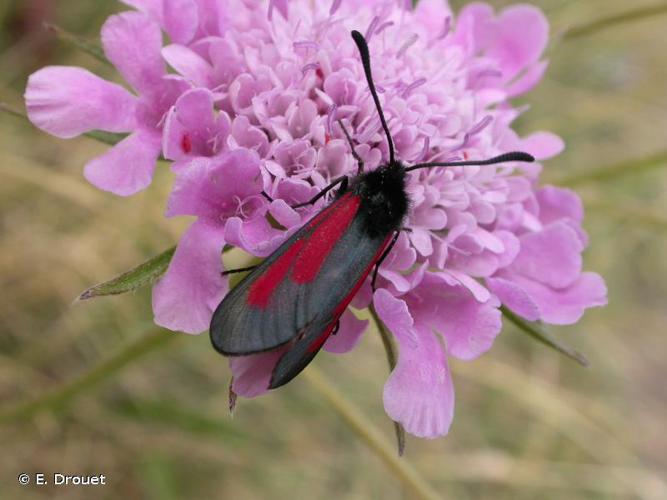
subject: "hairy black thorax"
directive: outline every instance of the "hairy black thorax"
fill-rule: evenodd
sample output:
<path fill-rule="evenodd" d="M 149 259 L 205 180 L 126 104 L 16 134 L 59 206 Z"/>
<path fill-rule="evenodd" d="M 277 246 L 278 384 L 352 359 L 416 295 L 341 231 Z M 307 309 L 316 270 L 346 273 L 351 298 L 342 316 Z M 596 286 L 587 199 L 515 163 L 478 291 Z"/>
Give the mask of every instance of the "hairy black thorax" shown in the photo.
<path fill-rule="evenodd" d="M 361 204 L 359 208 L 359 214 L 362 218 L 367 234 L 372 237 L 383 237 L 400 228 L 408 209 L 408 200 L 405 188 L 405 180 L 406 174 L 404 166 L 398 161 L 383 165 L 372 171 L 363 173 L 353 180 L 351 190 L 361 198 Z"/>

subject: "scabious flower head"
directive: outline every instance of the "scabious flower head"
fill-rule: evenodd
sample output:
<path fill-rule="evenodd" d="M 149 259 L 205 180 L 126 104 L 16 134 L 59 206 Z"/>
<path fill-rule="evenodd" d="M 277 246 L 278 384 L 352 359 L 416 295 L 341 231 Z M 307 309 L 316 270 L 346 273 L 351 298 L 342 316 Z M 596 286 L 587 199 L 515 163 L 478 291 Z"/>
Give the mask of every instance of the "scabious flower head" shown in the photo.
<path fill-rule="evenodd" d="M 87 178 L 101 187 L 124 195 L 146 186 L 158 153 L 171 161 L 176 181 L 168 202 L 167 216 L 186 215 L 197 217 L 181 239 L 168 270 L 152 291 L 155 322 L 171 329 L 197 334 L 208 328 L 213 311 L 229 289 L 220 258 L 221 249 L 228 244 L 265 258 L 328 202 L 294 210 L 340 175 L 355 176 L 357 166 L 338 121 L 350 132 L 367 170 L 388 162 L 388 148 L 350 31 L 359 29 L 369 43 L 375 81 L 399 159 L 405 163 L 487 158 L 511 150 L 525 150 L 541 161 L 561 152 L 562 140 L 546 131 L 520 138 L 510 127 L 520 112 L 509 100 L 531 89 L 540 80 L 548 64 L 540 59 L 547 42 L 548 25 L 540 10 L 523 4 L 496 13 L 485 3 L 466 6 L 456 18 L 444 0 L 421 0 L 413 10 L 411 2 L 388 0 L 344 1 L 126 0 L 139 11 L 112 16 L 103 29 L 105 51 L 140 97 L 76 68 L 45 68 L 31 77 L 26 96 L 32 122 L 57 136 L 68 137 L 96 128 L 132 135 L 86 167 Z M 384 405 L 389 416 L 417 436 L 434 437 L 447 434 L 454 412 L 454 389 L 446 358 L 472 360 L 490 348 L 501 327 L 501 303 L 521 317 L 557 324 L 576 323 L 586 308 L 606 304 L 606 289 L 599 275 L 582 272 L 581 254 L 587 243 L 580 200 L 571 190 L 537 186 L 541 165 L 505 164 L 495 166 L 422 169 L 409 174 L 407 189 L 412 206 L 396 245 L 381 266 L 375 294 L 367 281 L 353 300 L 354 308 L 372 307 L 397 340 L 400 358 L 384 388 Z M 231 360 L 234 392 L 252 398 L 267 391 L 272 369 L 284 351 L 280 350 Z M 328 352 L 343 353 L 355 347 L 368 324 L 347 310 L 341 318 L 339 331 L 323 346 Z M 149 50 L 145 60 L 129 45 L 140 40 Z M 169 36 L 169 43 L 160 49 L 159 27 Z M 165 74 L 163 60 L 177 73 Z"/>

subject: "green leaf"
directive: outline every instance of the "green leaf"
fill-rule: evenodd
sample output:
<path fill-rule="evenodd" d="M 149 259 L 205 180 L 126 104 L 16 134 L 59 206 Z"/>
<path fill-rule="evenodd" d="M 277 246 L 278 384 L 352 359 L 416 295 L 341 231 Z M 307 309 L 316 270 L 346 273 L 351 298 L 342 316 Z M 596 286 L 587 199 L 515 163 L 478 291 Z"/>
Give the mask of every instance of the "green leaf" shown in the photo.
<path fill-rule="evenodd" d="M 66 382 L 61 385 L 34 398 L 20 403 L 12 407 L 0 407 L 0 423 L 15 421 L 21 422 L 33 417 L 37 413 L 47 410 L 56 410 L 66 406 L 73 399 L 102 382 L 109 379 L 128 365 L 183 336 L 162 330 L 152 330 L 148 333 L 140 336 L 124 346 L 88 371 Z"/>
<path fill-rule="evenodd" d="M 111 146 L 115 145 L 121 141 L 128 136 L 128 134 L 114 133 L 97 130 L 95 130 L 82 134 L 87 137 Z"/>
<path fill-rule="evenodd" d="M 379 317 L 372 303 L 369 308 L 372 317 L 379 331 L 388 362 L 390 372 L 393 371 L 397 363 L 397 358 L 396 349 L 392 339 L 392 337 Z M 403 456 L 405 451 L 406 441 L 406 437 L 405 430 L 401 423 L 393 421 L 397 445 L 398 456 Z"/>
<path fill-rule="evenodd" d="M 590 365 L 588 359 L 581 353 L 557 340 L 542 330 L 535 324 L 527 321 L 519 317 L 504 306 L 500 306 L 503 315 L 523 332 L 542 343 L 554 349 L 558 352 L 562 354 L 585 367 Z"/>
<path fill-rule="evenodd" d="M 554 184 L 563 185 L 572 187 L 582 184 L 594 182 L 603 182 L 613 180 L 617 178 L 629 175 L 634 175 L 654 169 L 663 168 L 667 165 L 667 151 L 662 151 L 646 157 L 633 159 L 620 162 L 612 165 L 599 167 L 581 172 L 577 172 L 571 175 L 555 179 Z"/>
<path fill-rule="evenodd" d="M 9 114 L 18 118 L 26 119 L 27 121 L 27 117 L 22 111 L 15 108 L 7 103 L 3 102 L 0 102 L 0 111 Z"/>
<path fill-rule="evenodd" d="M 661 230 L 667 230 L 667 218 L 663 211 L 654 209 L 646 204 L 640 204 L 630 200 L 614 198 L 605 198 L 588 193 L 584 199 L 584 201 L 587 211 L 592 210 L 597 211 L 607 217 L 613 218 L 623 222 L 628 222 L 634 225 L 640 224 L 652 227 Z"/>
<path fill-rule="evenodd" d="M 59 39 L 87 53 L 96 59 L 110 66 L 111 64 L 105 56 L 102 49 L 99 45 L 84 38 L 78 35 L 71 33 L 64 29 L 56 25 L 48 23 L 44 23 L 45 28 L 55 33 L 58 38 Z"/>
<path fill-rule="evenodd" d="M 614 26 L 646 19 L 663 14 L 667 14 L 667 4 L 663 2 L 653 5 L 637 7 L 618 14 L 614 14 L 580 25 L 574 26 L 566 31 L 562 36 L 562 40 L 574 40 L 583 37 L 592 35 L 598 32 Z"/>
<path fill-rule="evenodd" d="M 108 281 L 96 285 L 84 291 L 77 299 L 84 300 L 96 297 L 126 293 L 154 283 L 157 279 L 165 273 L 173 256 L 176 247 L 172 247 L 132 269 Z"/>

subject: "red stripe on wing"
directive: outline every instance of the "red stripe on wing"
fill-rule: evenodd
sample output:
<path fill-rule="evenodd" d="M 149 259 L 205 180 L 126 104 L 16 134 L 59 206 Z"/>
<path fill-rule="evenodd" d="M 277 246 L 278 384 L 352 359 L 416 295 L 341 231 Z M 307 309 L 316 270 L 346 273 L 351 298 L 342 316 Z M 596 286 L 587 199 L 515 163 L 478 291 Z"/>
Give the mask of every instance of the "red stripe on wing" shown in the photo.
<path fill-rule="evenodd" d="M 381 246 L 372 260 L 362 274 L 353 288 L 343 300 L 342 300 L 334 311 L 333 315 L 334 319 L 332 322 L 321 335 L 316 338 L 308 347 L 308 352 L 312 353 L 318 351 L 326 341 L 335 327 L 336 323 L 356 294 L 362 285 L 365 279 L 369 274 L 373 267 L 380 257 L 390 240 L 391 234 Z"/>
<path fill-rule="evenodd" d="M 293 243 L 291 247 L 286 251 L 267 269 L 265 273 L 258 277 L 249 289 L 248 294 L 248 303 L 253 306 L 260 308 L 266 308 L 274 291 L 279 284 L 286 276 L 295 258 L 305 243 L 305 240 L 298 240 Z"/>
<path fill-rule="evenodd" d="M 308 281 L 313 279 L 332 247 L 348 227 L 358 208 L 360 200 L 357 196 L 346 194 L 316 215 L 312 220 L 307 223 L 307 229 L 314 230 L 311 234 L 292 243 L 291 247 L 272 263 L 267 269 L 250 287 L 248 291 L 248 304 L 263 309 L 267 307 L 275 290 L 286 277 L 297 258 L 299 262 L 294 268 L 292 275 L 293 280 L 298 283 L 306 283 L 293 277 L 298 274 L 302 279 L 309 277 L 314 272 Z M 312 244 L 313 237 L 317 238 L 319 243 Z M 322 250 L 323 244 L 330 245 Z M 342 225 L 340 229 L 335 228 L 338 224 Z M 303 268 L 303 275 L 298 271 Z"/>
<path fill-rule="evenodd" d="M 316 278 L 326 258 L 349 227 L 357 213 L 361 200 L 359 196 L 348 193 L 335 202 L 335 207 L 326 219 L 317 225 L 307 239 L 298 257 L 298 262 L 291 274 L 291 279 L 296 283 L 302 284 L 310 282 Z"/>
<path fill-rule="evenodd" d="M 322 346 L 326 341 L 335 327 L 337 322 L 337 318 L 328 326 L 325 331 L 312 342 L 308 347 L 307 352 L 310 353 L 317 352 Z"/>

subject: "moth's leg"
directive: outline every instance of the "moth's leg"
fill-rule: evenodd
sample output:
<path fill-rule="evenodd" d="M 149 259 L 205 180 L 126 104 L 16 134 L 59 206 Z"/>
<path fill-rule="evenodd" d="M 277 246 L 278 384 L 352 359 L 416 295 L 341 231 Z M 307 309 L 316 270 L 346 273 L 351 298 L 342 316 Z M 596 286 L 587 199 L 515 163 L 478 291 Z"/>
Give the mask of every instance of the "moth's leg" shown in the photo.
<path fill-rule="evenodd" d="M 254 266 L 243 267 L 245 268 L 232 269 L 224 271 L 220 274 L 223 276 L 230 274 L 245 272 L 250 271 L 256 268 L 258 266 L 256 265 L 252 265 Z"/>
<path fill-rule="evenodd" d="M 260 194 L 266 199 L 270 202 L 273 202 L 274 200 L 269 194 L 264 191 L 263 190 Z"/>
<path fill-rule="evenodd" d="M 337 320 L 336 324 L 333 330 L 332 331 L 331 335 L 335 335 L 338 333 L 340 326 L 340 320 L 341 319 Z"/>
<path fill-rule="evenodd" d="M 384 259 L 386 258 L 392 249 L 396 242 L 401 231 L 396 231 L 391 241 L 380 257 L 376 263 L 371 283 L 373 294 L 376 289 L 376 281 L 378 273 L 379 268 Z"/>
<path fill-rule="evenodd" d="M 350 135 L 340 119 L 337 120 L 337 121 L 343 132 L 348 142 L 353 156 L 357 162 L 358 168 L 357 174 L 361 174 L 364 169 L 364 165 L 363 161 L 359 156 L 356 151 Z"/>
<path fill-rule="evenodd" d="M 328 192 L 332 189 L 339 184 L 341 184 L 340 192 L 344 192 L 347 188 L 348 184 L 348 176 L 343 176 L 338 178 L 331 182 L 328 186 L 323 189 L 316 195 L 312 198 L 306 202 L 294 205 L 290 208 L 296 209 L 304 206 L 313 204 L 321 198 Z"/>

